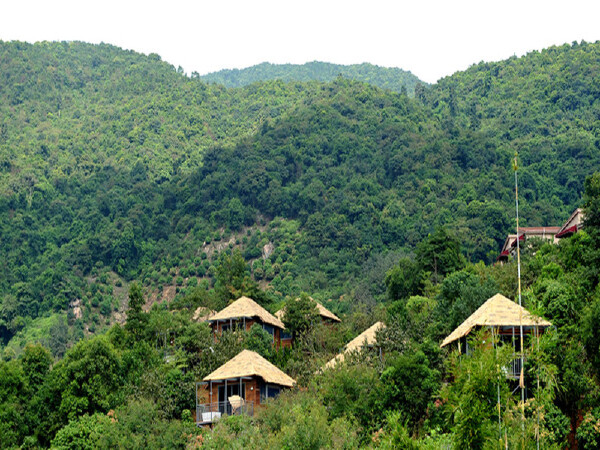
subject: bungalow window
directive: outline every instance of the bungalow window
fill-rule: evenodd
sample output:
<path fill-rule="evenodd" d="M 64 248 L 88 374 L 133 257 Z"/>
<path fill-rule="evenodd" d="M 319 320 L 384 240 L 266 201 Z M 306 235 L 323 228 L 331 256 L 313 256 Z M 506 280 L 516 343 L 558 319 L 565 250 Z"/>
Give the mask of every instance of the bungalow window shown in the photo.
<path fill-rule="evenodd" d="M 267 324 L 263 324 L 263 330 L 267 331 L 269 334 L 273 336 L 273 340 L 275 340 L 275 328 L 272 326 Z"/>
<path fill-rule="evenodd" d="M 292 334 L 290 332 L 286 331 L 280 331 L 281 339 L 290 339 L 292 338 Z"/>
<path fill-rule="evenodd" d="M 261 403 L 271 398 L 275 398 L 280 394 L 280 390 L 281 390 L 279 386 L 270 385 L 268 384 L 263 384 L 261 387 L 260 391 Z"/>
<path fill-rule="evenodd" d="M 229 397 L 234 396 L 239 396 L 245 400 L 245 383 L 241 383 L 241 395 L 240 392 L 240 384 L 235 382 L 231 382 L 233 383 L 227 385 L 227 397 L 224 396 L 225 392 L 225 387 L 226 386 L 222 385 L 218 387 L 218 396 L 219 402 L 225 402 Z"/>
<path fill-rule="evenodd" d="M 230 321 L 232 322 L 227 322 L 222 324 L 221 327 L 221 332 L 223 333 L 229 331 L 234 331 L 242 327 L 242 325 L 237 321 Z"/>

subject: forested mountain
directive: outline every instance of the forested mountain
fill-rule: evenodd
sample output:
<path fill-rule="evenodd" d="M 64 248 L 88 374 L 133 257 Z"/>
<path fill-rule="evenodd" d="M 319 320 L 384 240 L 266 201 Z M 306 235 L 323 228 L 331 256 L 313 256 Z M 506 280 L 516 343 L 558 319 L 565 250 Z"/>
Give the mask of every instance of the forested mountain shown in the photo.
<path fill-rule="evenodd" d="M 202 152 L 216 142 L 223 144 L 255 131 L 259 123 L 269 118 L 277 117 L 309 91 L 310 86 L 269 83 L 239 90 L 229 90 L 188 78 L 153 54 L 146 56 L 103 44 L 95 46 L 81 43 L 39 43 L 35 45 L 15 42 L 0 44 L 2 83 L 0 87 L 2 122 L 0 147 L 2 168 L 0 187 L 4 193 L 9 193 L 28 183 L 40 183 L 66 174 L 88 176 L 106 163 L 131 168 L 138 162 L 146 166 L 153 181 L 161 182 L 180 172 L 189 172 L 200 165 Z"/>
<path fill-rule="evenodd" d="M 558 446 L 566 439 L 568 417 L 593 449 L 597 401 L 598 293 L 598 177 L 587 178 L 600 170 L 600 43 L 574 43 L 495 63 L 481 63 L 430 86 L 412 83 L 404 93 L 397 74 L 362 65 L 339 77 L 341 67 L 316 63 L 302 67 L 259 65 L 253 71 L 223 72 L 223 79 L 249 85 L 231 88 L 186 75 L 153 55 L 146 56 L 105 44 L 0 42 L 0 343 L 4 362 L 0 362 L 0 440 L 15 445 L 51 444 L 59 447 L 80 434 L 104 435 L 106 447 L 135 434 L 139 446 L 164 446 L 167 439 L 184 442 L 194 429 L 182 420 L 193 402 L 191 384 L 249 345 L 308 386 L 320 365 L 377 319 L 396 324 L 387 340 L 390 358 L 383 369 L 376 361 L 321 379 L 318 394 L 299 394 L 303 413 L 322 424 L 324 442 L 340 433 L 350 447 L 367 444 L 382 426 L 382 442 L 398 446 L 411 431 L 458 442 L 470 433 L 463 416 L 439 406 L 468 405 L 469 384 L 455 372 L 465 392 L 441 389 L 441 377 L 457 369 L 438 348 L 438 341 L 496 291 L 515 297 L 515 265 L 491 266 L 506 235 L 514 229 L 513 157 L 518 151 L 522 226 L 559 225 L 585 201 L 589 229 L 560 245 L 526 248 L 524 273 L 525 301 L 558 326 L 547 346 L 547 359 L 561 389 L 544 399 L 549 419 L 544 440 Z M 260 330 L 214 347 L 208 328 L 190 320 L 196 306 L 219 309 L 243 293 L 273 312 L 303 291 L 322 301 L 345 321 L 336 333 L 317 329 L 290 352 L 272 352 Z M 271 445 L 290 445 L 275 416 L 243 429 L 268 429 Z M 364 405 L 336 398 L 342 385 L 362 399 L 365 386 L 373 386 Z M 147 409 L 158 418 L 147 433 L 136 431 L 136 417 Z M 405 377 L 416 370 L 422 383 L 403 398 Z M 231 435 L 217 435 L 209 446 L 223 447 Z M 307 74 L 312 81 L 285 81 L 294 73 Z M 150 313 L 127 307 L 131 296 Z M 472 423 L 491 424 L 493 411 Z M 287 427 L 305 435 L 300 421 Z M 104 414 L 118 407 L 116 422 Z M 45 409 L 41 420 L 32 419 L 41 406 Z M 330 71 L 330 81 L 312 80 Z"/>
<path fill-rule="evenodd" d="M 425 84 L 410 72 L 397 68 L 386 68 L 366 63 L 350 65 L 341 65 L 315 61 L 300 65 L 296 64 L 279 64 L 263 63 L 243 69 L 227 69 L 200 76 L 204 81 L 223 85 L 227 87 L 242 87 L 253 83 L 274 80 L 280 80 L 285 82 L 302 81 L 300 82 L 317 81 L 328 82 L 333 81 L 340 76 L 348 79 L 367 83 L 380 88 L 390 90 L 398 93 L 405 92 L 410 96 L 414 96 L 416 84 Z"/>
<path fill-rule="evenodd" d="M 153 297 L 171 299 L 199 281 L 211 286 L 221 253 L 237 248 L 252 265 L 252 278 L 270 288 L 275 299 L 304 289 L 320 297 L 344 298 L 338 305 L 343 311 L 358 301 L 382 300 L 381 283 L 366 283 L 364 274 L 387 261 L 385 254 L 409 252 L 435 227 L 446 226 L 461 242 L 468 261 L 492 261 L 503 238 L 512 226 L 512 156 L 517 150 L 522 163 L 522 214 L 526 225 L 560 224 L 580 202 L 584 177 L 600 167 L 598 131 L 599 85 L 595 75 L 599 66 L 600 44 L 567 45 L 492 64 L 480 64 L 428 88 L 421 86 L 414 99 L 359 82 L 339 78 L 330 83 L 270 81 L 232 90 L 188 77 L 154 55 L 145 56 L 106 45 L 13 42 L 0 44 L 0 107 L 2 114 L 0 137 L 1 290 L 3 298 L 0 331 L 5 343 L 33 318 L 69 311 L 81 303 L 82 316 L 68 319 L 87 332 L 113 320 L 113 310 L 121 308 L 117 285 L 138 278 Z M 260 258 L 266 245 L 274 248 L 266 257 Z"/>

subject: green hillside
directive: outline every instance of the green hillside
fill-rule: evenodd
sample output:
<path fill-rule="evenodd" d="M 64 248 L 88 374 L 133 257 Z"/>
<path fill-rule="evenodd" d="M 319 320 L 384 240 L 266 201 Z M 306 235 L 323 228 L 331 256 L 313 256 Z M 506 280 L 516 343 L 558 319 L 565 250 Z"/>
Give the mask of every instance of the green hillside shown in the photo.
<path fill-rule="evenodd" d="M 501 396 L 500 431 L 510 448 L 535 446 L 535 427 L 541 427 L 542 448 L 562 448 L 578 440 L 581 449 L 596 448 L 599 415 L 598 354 L 600 221 L 597 214 L 600 196 L 600 43 L 564 45 L 495 63 L 481 63 L 430 86 L 418 85 L 414 97 L 390 85 L 374 86 L 382 71 L 362 80 L 346 75 L 327 81 L 258 81 L 236 89 L 188 76 L 153 55 L 146 56 L 105 44 L 0 42 L 0 440 L 2 446 L 109 447 L 155 448 L 174 447 L 268 447 L 497 448 L 497 396 Z M 514 230 L 513 156 L 519 152 L 521 226 L 561 225 L 575 207 L 586 206 L 586 230 L 556 245 L 534 242 L 523 249 L 523 304 L 554 323 L 527 363 L 527 384 L 541 378 L 522 424 L 514 385 L 504 380 L 502 369 L 513 357 L 504 345 L 491 354 L 487 335 L 474 338 L 472 359 L 457 359 L 438 346 L 442 339 L 495 292 L 516 298 L 516 264 L 493 265 L 506 234 Z M 244 348 L 255 350 L 297 380 L 300 388 L 282 396 L 255 418 L 227 418 L 210 433 L 196 429 L 190 421 L 194 384 Z M 197 307 L 219 310 L 241 295 L 249 295 L 273 313 L 284 305 L 292 310 L 301 292 L 323 302 L 344 321 L 336 328 L 320 327 L 309 317 L 289 329 L 303 330 L 292 350 L 274 350 L 271 337 L 259 327 L 215 341 L 208 327 L 191 319 Z M 378 337 L 384 360 L 367 352 L 327 375 L 318 370 L 349 341 L 377 321 L 387 322 L 388 330 Z M 332 66 L 304 66 L 320 73 Z"/>
<path fill-rule="evenodd" d="M 138 162 L 146 166 L 151 179 L 160 183 L 171 178 L 174 174 L 189 172 L 200 165 L 203 151 L 216 143 L 224 144 L 255 131 L 261 122 L 280 115 L 310 90 L 310 86 L 294 86 L 274 82 L 235 91 L 187 78 L 154 54 L 146 56 L 103 44 L 96 46 L 77 43 L 0 43 L 0 71 L 3 80 L 0 87 L 2 123 L 0 146 L 1 163 L 0 190 L 13 193 L 18 186 L 77 174 L 85 177 L 108 165 L 132 168 Z"/>
<path fill-rule="evenodd" d="M 106 45 L 94 46 L 81 43 L 2 43 L 2 139 L 0 143 L 3 275 L 0 284 L 7 305 L 1 332 L 6 342 L 30 319 L 52 312 L 66 312 L 75 301 L 87 303 L 84 330 L 110 322 L 121 304 L 108 286 L 98 294 L 94 273 L 125 283 L 136 278 L 158 299 L 185 294 L 186 286 L 176 284 L 179 276 L 191 284 L 206 281 L 211 288 L 220 253 L 237 248 L 252 265 L 252 277 L 279 298 L 303 290 L 324 298 L 344 298 L 339 308 L 349 308 L 365 290 L 360 273 L 389 252 L 409 252 L 431 231 L 444 225 L 462 242 L 464 255 L 471 261 L 492 261 L 512 222 L 512 180 L 510 159 L 517 150 L 522 162 L 522 214 L 525 225 L 560 224 L 580 201 L 584 177 L 600 167 L 598 147 L 597 95 L 598 43 L 556 48 L 499 63 L 475 66 L 418 93 L 416 100 L 359 82 L 339 79 L 331 83 L 270 81 L 232 90 L 186 77 L 154 55 L 145 56 Z M 258 258 L 269 242 L 275 250 L 267 259 Z M 366 296 L 381 299 L 381 289 L 375 288 Z"/>
<path fill-rule="evenodd" d="M 416 84 L 425 84 L 410 72 L 397 68 L 389 68 L 377 66 L 368 63 L 348 65 L 341 65 L 315 61 L 299 65 L 295 64 L 279 64 L 263 63 L 243 69 L 227 69 L 203 75 L 200 78 L 207 82 L 219 84 L 232 88 L 245 86 L 254 83 L 272 80 L 281 80 L 285 82 L 298 81 L 302 82 L 315 81 L 328 82 L 333 81 L 340 76 L 352 80 L 364 82 L 380 88 L 390 90 L 398 93 L 405 92 L 410 96 L 414 96 Z"/>

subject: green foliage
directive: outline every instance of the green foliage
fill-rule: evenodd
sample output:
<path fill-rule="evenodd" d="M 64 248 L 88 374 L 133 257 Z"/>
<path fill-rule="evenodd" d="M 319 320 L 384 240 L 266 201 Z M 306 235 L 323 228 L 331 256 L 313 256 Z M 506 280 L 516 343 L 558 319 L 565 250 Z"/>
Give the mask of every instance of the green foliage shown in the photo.
<path fill-rule="evenodd" d="M 297 338 L 301 335 L 307 333 L 311 328 L 315 326 L 320 319 L 316 304 L 306 293 L 302 293 L 299 298 L 288 298 L 283 309 L 285 312 L 283 319 L 283 321 L 287 331 Z"/>
<path fill-rule="evenodd" d="M 598 408 L 592 411 L 588 411 L 585 415 L 583 420 L 577 430 L 577 440 L 580 448 L 584 450 L 595 449 L 600 446 L 600 410 Z"/>
<path fill-rule="evenodd" d="M 223 84 L 228 87 L 239 87 L 262 81 L 273 80 L 280 80 L 288 82 L 295 81 L 332 81 L 340 76 L 374 85 L 384 89 L 389 89 L 398 93 L 405 92 L 413 97 L 416 84 L 423 84 L 417 77 L 402 69 L 378 67 L 367 63 L 351 65 L 341 65 L 315 61 L 301 65 L 264 63 L 243 69 L 227 69 L 201 76 L 200 78 L 208 82 Z"/>
<path fill-rule="evenodd" d="M 464 258 L 460 252 L 460 243 L 457 238 L 449 234 L 445 228 L 438 228 L 418 245 L 416 251 L 416 260 L 421 269 L 431 273 L 432 280 L 436 285 L 446 274 L 454 272 L 462 268 L 465 263 Z"/>
<path fill-rule="evenodd" d="M 401 412 L 393 412 L 387 415 L 387 423 L 383 434 L 378 437 L 379 448 L 386 449 L 393 449 L 400 448 L 408 450 L 419 450 L 421 447 L 418 442 L 412 439 L 406 421 L 403 421 Z"/>
<path fill-rule="evenodd" d="M 122 399 L 122 390 L 124 378 L 123 363 L 118 353 L 106 337 L 98 337 L 93 339 L 81 341 L 53 368 L 49 375 L 46 407 L 55 409 L 42 419 L 41 426 L 46 426 L 50 435 L 61 426 L 85 413 L 105 412 L 119 404 Z"/>
<path fill-rule="evenodd" d="M 9 447 L 18 445 L 24 436 L 28 435 L 30 431 L 28 424 L 29 417 L 27 416 L 30 412 L 26 410 L 26 399 L 29 393 L 26 377 L 20 365 L 15 361 L 8 362 L 0 362 L 0 440 L 3 446 Z"/>
<path fill-rule="evenodd" d="M 387 295 L 390 300 L 394 300 L 405 299 L 411 296 L 421 294 L 423 287 L 423 279 L 424 277 L 422 272 L 423 268 L 415 261 L 408 258 L 402 258 L 398 264 L 388 271 L 385 278 L 385 284 L 387 288 Z"/>
<path fill-rule="evenodd" d="M 249 417 L 245 415 L 240 415 L 236 416 L 228 416 L 218 421 L 211 434 L 210 432 L 203 441 L 203 447 L 210 449 L 219 449 L 228 448 L 233 449 L 256 448 L 260 448 L 260 443 L 262 440 L 259 429 Z"/>
<path fill-rule="evenodd" d="M 436 370 L 430 368 L 430 362 L 422 351 L 413 354 L 401 355 L 388 362 L 388 367 L 382 372 L 381 379 L 383 386 L 380 394 L 381 402 L 387 410 L 398 409 L 413 427 L 425 416 L 428 404 L 433 395 L 440 389 L 441 385 L 440 373 Z"/>
<path fill-rule="evenodd" d="M 117 447 L 127 449 L 147 448 L 151 449 L 168 448 L 187 448 L 193 444 L 202 442 L 200 432 L 191 421 L 167 421 L 157 416 L 158 409 L 153 403 L 145 400 L 131 402 L 124 406 L 106 414 L 97 413 L 91 416 L 86 414 L 77 419 L 72 421 L 58 432 L 52 443 L 52 448 L 67 449 L 85 449 L 100 448 L 105 449 Z"/>
<path fill-rule="evenodd" d="M 483 277 L 471 270 L 465 269 L 453 273 L 446 277 L 442 282 L 440 292 L 437 298 L 437 313 L 439 320 L 442 324 L 442 334 L 447 335 L 459 325 L 487 300 L 492 296 L 497 293 L 497 286 L 492 279 Z"/>
<path fill-rule="evenodd" d="M 600 296 L 596 295 L 589 306 L 587 311 L 584 312 L 582 335 L 584 340 L 586 351 L 589 359 L 593 362 L 595 367 L 600 367 L 600 300 Z"/>
<path fill-rule="evenodd" d="M 104 414 L 100 413 L 91 415 L 85 414 L 77 419 L 69 422 L 69 424 L 59 430 L 52 442 L 52 447 L 58 449 L 90 449 L 97 448 L 98 443 L 105 435 L 111 424 L 111 418 Z"/>
<path fill-rule="evenodd" d="M 258 324 L 254 323 L 248 332 L 245 338 L 245 348 L 256 352 L 267 359 L 271 359 L 274 351 L 273 342 L 273 336 L 266 331 Z"/>
<path fill-rule="evenodd" d="M 489 337 L 486 333 L 482 332 L 472 339 L 471 346 L 474 350 L 471 355 L 464 357 L 454 355 L 451 361 L 451 366 L 454 382 L 442 389 L 442 398 L 446 403 L 446 407 L 451 418 L 454 444 L 457 448 L 468 448 L 479 449 L 498 438 L 497 422 L 498 418 L 498 388 L 500 392 L 500 403 L 504 408 L 505 413 L 511 410 L 506 406 L 510 400 L 510 389 L 501 368 L 509 364 L 513 349 L 501 346 L 496 350 L 490 351 L 483 341 Z"/>
<path fill-rule="evenodd" d="M 353 422 L 347 419 L 339 418 L 329 423 L 329 414 L 319 398 L 308 392 L 283 393 L 270 407 L 262 410 L 258 419 L 262 432 L 269 436 L 268 447 L 279 448 L 301 448 L 314 449 L 326 447 L 339 448 L 355 448 L 358 444 L 356 434 L 352 431 L 354 426 Z M 343 430 L 342 436 L 334 436 L 333 432 L 338 433 Z"/>
<path fill-rule="evenodd" d="M 266 81 L 234 90 L 188 78 L 161 60 L 108 46 L 77 43 L 0 43 L 0 69 L 5 76 L 0 92 L 0 212 L 3 241 L 0 254 L 6 266 L 0 284 L 0 337 L 4 345 L 34 319 L 55 311 L 72 311 L 74 303 L 98 303 L 101 311 L 84 312 L 84 329 L 102 330 L 105 320 L 114 321 L 101 297 L 91 296 L 82 275 L 96 274 L 115 288 L 132 279 L 140 280 L 150 297 L 159 286 L 169 292 L 174 276 L 201 254 L 220 255 L 228 250 L 221 237 L 234 230 L 248 241 L 232 245 L 248 262 L 260 256 L 264 245 L 270 241 L 276 250 L 253 274 L 283 296 L 305 291 L 336 299 L 349 294 L 371 304 L 382 288 L 365 286 L 364 269 L 388 252 L 406 253 L 430 233 L 433 240 L 422 246 L 422 264 L 435 284 L 459 263 L 449 239 L 447 253 L 432 231 L 450 226 L 469 261 L 492 261 L 511 224 L 512 187 L 509 160 L 517 146 L 522 163 L 523 224 L 560 223 L 578 202 L 585 177 L 599 165 L 594 136 L 595 87 L 594 68 L 598 63 L 598 44 L 558 47 L 497 63 L 476 65 L 429 88 L 420 87 L 415 99 L 341 77 L 327 83 Z M 381 74 L 386 71 L 366 65 L 350 68 L 365 81 L 396 90 Z M 262 226 L 278 216 L 279 225 L 255 240 L 247 227 Z M 210 285 L 216 281 L 209 263 L 197 272 Z M 302 69 L 319 72 L 342 69 L 316 63 Z M 147 284 L 159 267 L 166 268 L 154 285 Z M 219 294 L 233 296 L 226 286 L 219 284 Z M 587 268 L 586 278 L 594 285 L 596 276 Z M 104 314 L 100 324 L 91 322 L 97 312 Z M 216 236 L 221 241 L 205 242 L 205 236 Z M 422 293 L 411 287 L 409 295 Z"/>
<path fill-rule="evenodd" d="M 585 183 L 584 209 L 585 211 L 585 225 L 596 233 L 600 228 L 600 173 L 596 173 L 586 178 Z"/>
<path fill-rule="evenodd" d="M 258 302 L 263 303 L 267 300 L 265 295 L 259 290 L 257 284 L 251 279 L 247 264 L 240 252 L 237 248 L 231 255 L 225 253 L 220 256 L 218 265 L 216 269 L 215 284 L 215 288 L 224 305 L 231 301 L 235 300 L 244 295 L 248 296 Z"/>
<path fill-rule="evenodd" d="M 556 325 L 560 327 L 564 327 L 576 323 L 576 317 L 582 305 L 571 286 L 564 282 L 553 280 L 540 281 L 536 285 L 534 290 L 538 298 L 540 298 L 542 306 L 546 316 Z"/>
<path fill-rule="evenodd" d="M 53 359 L 48 349 L 40 345 L 33 345 L 31 344 L 26 346 L 20 360 L 24 373 L 29 383 L 34 389 L 38 389 L 43 384 L 50 369 Z"/>
<path fill-rule="evenodd" d="M 578 411 L 587 411 L 577 435 L 581 446 L 596 447 L 599 365 L 598 359 L 599 181 L 600 154 L 597 150 L 600 44 L 584 43 L 553 48 L 497 63 L 481 63 L 427 88 L 416 87 L 415 99 L 372 86 L 386 84 L 381 71 L 365 66 L 367 83 L 338 78 L 330 82 L 259 82 L 235 90 L 190 79 L 153 55 L 145 56 L 102 44 L 0 42 L 0 237 L 0 345 L 0 440 L 3 446 L 49 446 L 56 435 L 55 446 L 157 448 L 201 445 L 262 447 L 354 447 L 373 445 L 372 434 L 383 426 L 380 445 L 435 447 L 496 447 L 503 434 L 510 447 L 532 446 L 539 416 L 542 448 L 562 447 L 569 423 L 577 423 Z M 513 188 L 510 158 L 519 150 L 522 225 L 560 224 L 584 196 L 585 230 L 555 245 L 533 241 L 523 250 L 522 279 L 525 306 L 551 320 L 557 329 L 545 332 L 539 349 L 529 341 L 526 383 L 540 380 L 526 406 L 524 423 L 503 373 L 509 350 L 479 344 L 472 355 L 446 363 L 438 342 L 489 297 L 499 291 L 515 298 L 516 265 L 486 266 L 478 261 L 492 262 L 512 223 Z M 247 346 L 257 349 L 298 380 L 301 388 L 272 402 L 255 418 L 229 418 L 201 438 L 188 417 L 194 401 L 192 385 Z M 189 319 L 198 306 L 217 309 L 243 294 L 269 306 L 301 292 L 310 292 L 345 318 L 334 330 L 317 324 L 305 299 L 286 305 L 299 337 L 293 349 L 274 352 L 263 331 L 255 327 L 249 334 L 227 333 L 216 342 L 207 325 Z M 348 365 L 317 377 L 318 369 L 359 332 L 385 317 L 388 327 L 377 336 L 385 358 L 367 351 L 348 357 Z M 501 430 L 497 429 L 497 386 L 501 386 Z M 144 298 L 168 301 L 143 312 Z M 122 319 L 126 311 L 127 325 L 105 328 Z"/>
<path fill-rule="evenodd" d="M 142 308 L 145 302 L 142 292 L 142 286 L 138 283 L 132 283 L 129 288 L 129 300 L 127 314 L 127 319 L 126 328 L 134 335 L 141 335 L 144 331 L 145 324 L 148 317 L 143 313 Z"/>
<path fill-rule="evenodd" d="M 551 445 L 555 445 L 564 448 L 565 444 L 567 440 L 567 436 L 571 430 L 571 426 L 569 418 L 557 407 L 551 403 L 546 406 L 546 407 L 543 413 L 543 423 L 545 430 L 541 430 L 541 439 Z"/>
<path fill-rule="evenodd" d="M 322 396 L 324 404 L 333 418 L 341 418 L 346 417 L 353 418 L 361 427 L 358 431 L 360 436 L 365 439 L 374 431 L 381 427 L 383 420 L 382 400 L 381 395 L 383 388 L 380 381 L 379 373 L 372 367 L 366 364 L 356 363 L 358 364 L 342 364 L 325 372 L 318 380 L 319 391 Z"/>

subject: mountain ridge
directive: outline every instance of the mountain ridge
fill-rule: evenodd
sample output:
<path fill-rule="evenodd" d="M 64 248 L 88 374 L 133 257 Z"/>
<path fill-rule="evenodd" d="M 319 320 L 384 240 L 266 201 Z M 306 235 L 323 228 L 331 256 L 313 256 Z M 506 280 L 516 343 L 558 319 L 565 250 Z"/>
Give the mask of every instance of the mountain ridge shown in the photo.
<path fill-rule="evenodd" d="M 584 177 L 600 167 L 597 82 L 593 76 L 600 66 L 600 44 L 568 45 L 500 63 L 482 64 L 428 87 L 422 85 L 413 98 L 342 77 L 330 82 L 261 82 L 233 90 L 186 76 L 157 57 L 125 52 L 113 46 L 76 43 L 0 43 L 0 72 L 5 81 L 0 87 L 0 216 L 1 244 L 0 292 L 5 296 L 0 333 L 5 342 L 23 327 L 27 319 L 68 310 L 77 300 L 85 301 L 82 323 L 98 325 L 116 304 L 115 296 L 81 281 L 82 276 L 107 271 L 106 279 L 139 280 L 154 297 L 167 290 L 183 297 L 195 282 L 211 291 L 221 256 L 239 248 L 255 281 L 269 284 L 275 298 L 306 290 L 319 297 L 340 299 L 339 308 L 351 308 L 354 301 L 382 301 L 382 290 L 362 285 L 360 273 L 388 255 L 408 253 L 436 227 L 447 227 L 463 242 L 463 254 L 471 261 L 492 261 L 512 222 L 512 157 L 517 150 L 522 161 L 521 184 L 523 226 L 562 222 L 580 201 Z M 203 255 L 202 249 L 212 240 L 229 242 L 222 254 Z M 269 243 L 275 248 L 269 258 L 258 258 Z"/>
<path fill-rule="evenodd" d="M 265 62 L 242 69 L 225 69 L 200 76 L 200 78 L 208 82 L 221 84 L 227 87 L 240 87 L 257 82 L 277 79 L 288 82 L 297 81 L 332 81 L 339 76 L 368 83 L 384 89 L 388 89 L 399 93 L 404 91 L 410 96 L 414 96 L 416 84 L 428 85 L 410 72 L 399 68 L 393 68 L 378 66 L 370 63 L 352 64 L 347 65 L 316 61 L 312 61 L 302 64 L 276 64 Z"/>

